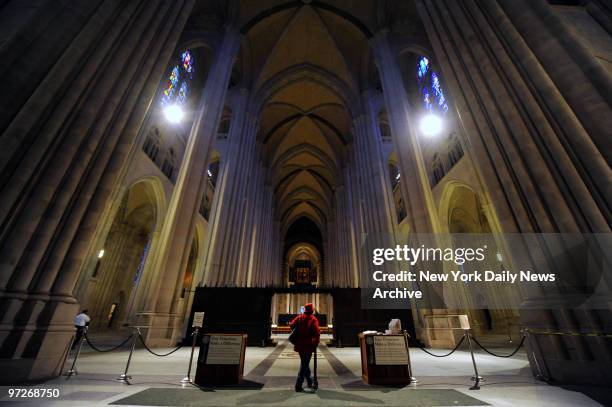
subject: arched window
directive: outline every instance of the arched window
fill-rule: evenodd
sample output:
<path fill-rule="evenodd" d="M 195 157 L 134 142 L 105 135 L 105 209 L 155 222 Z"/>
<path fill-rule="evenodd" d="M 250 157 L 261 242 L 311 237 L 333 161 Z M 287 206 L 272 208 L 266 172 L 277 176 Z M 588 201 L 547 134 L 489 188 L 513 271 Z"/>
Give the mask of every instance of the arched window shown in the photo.
<path fill-rule="evenodd" d="M 188 89 L 193 78 L 193 73 L 195 72 L 193 55 L 190 50 L 186 50 L 182 52 L 176 65 L 174 65 L 170 73 L 164 89 L 161 100 L 161 105 L 163 107 L 173 104 L 182 105 L 187 102 L 190 90 Z"/>
<path fill-rule="evenodd" d="M 207 170 L 207 183 L 201 203 L 199 211 L 202 216 L 207 220 L 209 219 L 211 209 L 212 201 L 214 196 L 216 185 L 219 169 L 220 161 L 216 160 L 210 164 Z"/>
<path fill-rule="evenodd" d="M 435 185 L 444 177 L 445 173 L 443 165 L 437 152 L 433 155 L 432 164 L 432 171 L 433 185 Z"/>
<path fill-rule="evenodd" d="M 398 167 L 392 163 L 389 163 L 389 173 L 391 185 L 394 191 L 399 184 L 400 182 L 400 172 Z"/>
<path fill-rule="evenodd" d="M 384 110 L 379 113 L 378 118 L 378 122 L 380 134 L 381 138 L 383 142 L 391 142 L 392 140 L 392 136 L 390 126 L 389 126 L 387 114 L 385 110 Z"/>
<path fill-rule="evenodd" d="M 156 161 L 159 152 L 159 148 L 161 136 L 158 127 L 152 127 L 149 131 L 143 145 L 143 150 L 148 157 L 154 162 Z"/>
<path fill-rule="evenodd" d="M 183 278 L 183 283 L 181 293 L 181 298 L 184 298 L 191 288 L 193 279 L 194 272 L 196 264 L 197 256 L 197 244 L 195 238 L 192 243 L 187 263 L 187 266 Z"/>
<path fill-rule="evenodd" d="M 441 85 L 439 75 L 431 67 L 428 58 L 422 56 L 418 58 L 417 67 L 417 82 L 419 89 L 423 108 L 428 112 L 445 114 L 448 110 L 448 105 Z"/>
<path fill-rule="evenodd" d="M 229 117 L 225 117 L 221 119 L 218 130 L 218 136 L 221 138 L 227 138 L 228 135 L 230 130 L 231 118 Z"/>
<path fill-rule="evenodd" d="M 218 161 L 213 161 L 209 166 L 207 170 L 207 173 L 208 179 L 213 189 L 217 186 L 216 185 L 219 169 L 219 166 L 220 162 Z"/>
<path fill-rule="evenodd" d="M 406 212 L 401 193 L 401 178 L 399 169 L 396 165 L 389 161 L 389 175 L 392 188 L 393 199 L 395 204 L 398 223 L 400 223 L 406 216 Z"/>
<path fill-rule="evenodd" d="M 456 133 L 452 133 L 448 139 L 448 157 L 449 167 L 453 167 L 463 156 L 464 152 L 459 139 Z"/>
<path fill-rule="evenodd" d="M 172 181 L 173 180 L 173 176 L 175 165 L 175 156 L 174 149 L 170 148 L 165 158 L 161 169 L 168 179 Z"/>
<path fill-rule="evenodd" d="M 217 132 L 217 137 L 223 139 L 227 138 L 229 134 L 231 126 L 231 122 L 232 112 L 228 107 L 225 107 L 223 111 Z"/>

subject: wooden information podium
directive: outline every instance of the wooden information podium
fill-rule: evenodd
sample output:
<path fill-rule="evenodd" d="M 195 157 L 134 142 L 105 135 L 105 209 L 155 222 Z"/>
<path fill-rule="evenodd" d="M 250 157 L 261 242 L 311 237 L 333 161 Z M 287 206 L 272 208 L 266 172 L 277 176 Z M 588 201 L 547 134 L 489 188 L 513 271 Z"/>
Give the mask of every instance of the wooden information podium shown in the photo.
<path fill-rule="evenodd" d="M 367 334 L 359 333 L 359 339 L 361 354 L 362 376 L 363 381 L 368 384 L 381 385 L 402 385 L 411 383 L 411 377 L 409 365 L 409 355 L 405 336 L 400 334 L 396 335 L 387 335 Z"/>
<path fill-rule="evenodd" d="M 247 334 L 226 334 L 208 333 L 203 335 L 200 348 L 195 379 L 195 383 L 201 386 L 213 384 L 236 384 L 242 382 L 244 370 L 244 363 L 247 340 Z"/>

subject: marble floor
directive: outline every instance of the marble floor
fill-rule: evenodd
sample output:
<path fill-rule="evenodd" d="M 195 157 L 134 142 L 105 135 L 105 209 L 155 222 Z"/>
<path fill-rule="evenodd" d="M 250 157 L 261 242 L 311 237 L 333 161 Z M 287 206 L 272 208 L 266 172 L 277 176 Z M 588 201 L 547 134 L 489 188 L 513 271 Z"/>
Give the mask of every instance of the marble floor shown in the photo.
<path fill-rule="evenodd" d="M 265 348 L 248 347 L 246 352 L 245 385 L 237 387 L 200 390 L 190 386 L 182 386 L 179 382 L 186 374 L 190 349 L 183 348 L 167 357 L 157 357 L 142 349 L 136 349 L 128 372 L 132 377 L 130 386 L 115 380 L 125 369 L 128 351 L 124 349 L 108 353 L 98 353 L 86 348 L 78 360 L 78 376 L 60 377 L 35 386 L 41 388 L 54 388 L 60 391 L 60 398 L 42 400 L 24 399 L 17 401 L 8 397 L 8 387 L 3 387 L 0 405 L 37 406 L 103 406 L 115 404 L 126 405 L 126 398 L 133 395 L 140 400 L 151 400 L 151 405 L 175 405 L 228 406 L 242 405 L 275 406 L 347 406 L 387 405 L 396 406 L 419 405 L 434 405 L 553 406 L 589 406 L 602 405 L 580 392 L 567 390 L 535 380 L 531 375 L 525 354 L 521 351 L 509 359 L 497 358 L 479 351 L 476 355 L 479 371 L 486 379 L 480 390 L 469 390 L 473 371 L 469 351 L 460 349 L 449 357 L 435 358 L 416 348 L 410 348 L 414 373 L 419 381 L 417 385 L 400 388 L 369 386 L 362 382 L 359 349 L 321 346 L 319 352 L 319 377 L 320 389 L 316 394 L 294 393 L 292 388 L 299 361 L 286 339 L 280 337 L 278 346 Z M 496 349 L 500 354 L 511 350 Z M 160 353 L 169 350 L 155 349 Z"/>

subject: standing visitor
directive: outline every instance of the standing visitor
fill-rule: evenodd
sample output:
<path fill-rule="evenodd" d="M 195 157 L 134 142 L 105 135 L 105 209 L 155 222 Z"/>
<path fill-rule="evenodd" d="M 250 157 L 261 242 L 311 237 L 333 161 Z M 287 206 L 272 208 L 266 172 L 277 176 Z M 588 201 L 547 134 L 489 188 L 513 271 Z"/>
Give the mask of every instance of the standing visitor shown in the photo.
<path fill-rule="evenodd" d="M 77 329 L 76 333 L 76 337 L 72 347 L 76 347 L 81 340 L 85 330 L 85 327 L 88 326 L 91 319 L 87 314 L 88 310 L 82 310 L 79 314 L 75 316 L 74 321 L 75 328 Z"/>
<path fill-rule="evenodd" d="M 318 320 L 314 315 L 314 307 L 312 303 L 308 303 L 304 305 L 304 312 L 295 318 L 290 324 L 291 329 L 296 332 L 291 335 L 296 339 L 292 342 L 294 345 L 294 351 L 299 353 L 301 362 L 295 386 L 295 392 L 303 392 L 303 383 L 305 378 L 308 388 L 312 388 L 313 380 L 310 375 L 311 374 L 309 366 L 312 355 L 315 351 L 320 339 L 320 332 Z"/>

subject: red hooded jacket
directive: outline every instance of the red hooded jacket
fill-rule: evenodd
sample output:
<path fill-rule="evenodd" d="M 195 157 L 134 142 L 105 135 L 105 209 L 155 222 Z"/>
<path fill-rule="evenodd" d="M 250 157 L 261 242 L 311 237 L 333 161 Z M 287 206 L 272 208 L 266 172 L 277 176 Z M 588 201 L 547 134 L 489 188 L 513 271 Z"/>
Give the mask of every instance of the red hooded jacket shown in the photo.
<path fill-rule="evenodd" d="M 310 312 L 306 312 L 296 317 L 290 324 L 290 326 L 293 330 L 296 326 L 298 330 L 298 340 L 294 347 L 294 351 L 301 353 L 314 352 L 320 340 L 320 331 L 318 319 Z M 306 307 L 307 311 L 308 311 L 308 307 Z"/>

